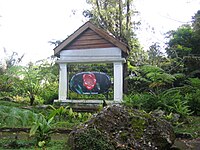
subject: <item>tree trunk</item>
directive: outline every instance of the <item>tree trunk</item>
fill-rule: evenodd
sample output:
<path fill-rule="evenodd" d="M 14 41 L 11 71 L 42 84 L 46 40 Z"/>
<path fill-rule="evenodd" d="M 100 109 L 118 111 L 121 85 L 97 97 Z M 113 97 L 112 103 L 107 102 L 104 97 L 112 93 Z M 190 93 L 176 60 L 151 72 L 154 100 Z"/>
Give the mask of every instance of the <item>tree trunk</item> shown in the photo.
<path fill-rule="evenodd" d="M 122 17 L 123 19 L 122 14 L 122 2 L 123 1 L 119 0 L 119 35 L 120 41 L 123 37 L 122 36 L 123 31 L 122 28 L 122 22 L 123 21 Z"/>
<path fill-rule="evenodd" d="M 124 75 L 123 80 L 123 88 L 124 86 L 123 90 L 124 94 L 128 94 L 128 80 L 126 80 L 126 78 L 128 75 L 128 70 L 127 63 L 124 63 L 123 68 L 124 68 L 123 71 L 123 77 Z"/>
<path fill-rule="evenodd" d="M 131 1 L 127 0 L 127 7 L 126 5 L 127 9 L 126 16 L 127 14 L 126 19 L 126 30 L 129 31 L 130 27 L 130 16 L 131 18 L 130 14 L 131 16 L 130 11 L 130 2 Z"/>

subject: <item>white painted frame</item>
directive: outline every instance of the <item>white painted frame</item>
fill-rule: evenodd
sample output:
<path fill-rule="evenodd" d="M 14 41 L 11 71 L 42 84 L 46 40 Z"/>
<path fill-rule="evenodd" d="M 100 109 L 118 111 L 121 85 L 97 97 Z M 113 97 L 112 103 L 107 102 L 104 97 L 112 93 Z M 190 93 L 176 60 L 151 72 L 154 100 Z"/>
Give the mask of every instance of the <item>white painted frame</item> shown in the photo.
<path fill-rule="evenodd" d="M 121 103 L 123 98 L 123 64 L 125 60 L 126 59 L 122 58 L 122 50 L 116 47 L 111 47 L 113 48 L 101 48 L 91 49 L 71 50 L 64 50 L 60 52 L 60 59 L 56 61 L 59 65 L 60 70 L 59 71 L 59 94 L 58 101 L 62 102 L 66 102 L 70 100 L 67 100 L 68 84 L 68 78 L 67 80 L 68 75 L 67 68 L 67 64 L 74 63 L 113 63 L 114 71 L 114 102 L 119 103 Z"/>

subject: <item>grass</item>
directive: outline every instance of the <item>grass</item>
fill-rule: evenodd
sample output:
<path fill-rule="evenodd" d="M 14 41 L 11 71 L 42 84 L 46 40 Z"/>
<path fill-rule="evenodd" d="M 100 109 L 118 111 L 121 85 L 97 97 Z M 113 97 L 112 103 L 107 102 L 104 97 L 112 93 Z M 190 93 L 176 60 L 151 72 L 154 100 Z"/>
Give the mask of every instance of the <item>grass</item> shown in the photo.
<path fill-rule="evenodd" d="M 0 136 L 0 150 L 5 150 L 10 149 L 15 150 L 13 149 L 26 150 L 61 150 L 63 149 L 68 150 L 69 148 L 67 145 L 68 134 L 61 134 L 55 133 L 51 135 L 51 141 L 46 145 L 42 148 L 40 147 L 36 144 L 36 140 L 34 137 L 30 137 L 29 134 L 30 133 L 20 132 L 14 132 L 16 133 L 10 132 L 3 132 Z"/>
<path fill-rule="evenodd" d="M 1 138 L 0 143 L 0 150 L 14 149 L 23 150 L 45 150 L 43 149 L 50 150 L 63 150 L 61 149 L 69 150 L 69 147 L 66 146 L 66 141 L 52 141 L 45 146 L 41 148 L 34 144 L 34 141 L 20 140 L 2 140 Z"/>
<path fill-rule="evenodd" d="M 174 127 L 175 132 L 178 133 L 186 133 L 192 135 L 193 138 L 200 138 L 200 116 L 190 116 L 187 118 L 187 122 L 183 124 L 177 125 L 179 126 Z"/>

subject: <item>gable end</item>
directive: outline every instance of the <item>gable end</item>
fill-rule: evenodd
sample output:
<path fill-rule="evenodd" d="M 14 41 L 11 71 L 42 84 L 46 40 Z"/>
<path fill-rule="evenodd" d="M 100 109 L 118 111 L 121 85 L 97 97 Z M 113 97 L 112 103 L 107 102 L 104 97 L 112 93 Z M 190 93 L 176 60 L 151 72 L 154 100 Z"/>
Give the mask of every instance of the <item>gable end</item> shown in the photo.
<path fill-rule="evenodd" d="M 97 34 L 92 30 L 88 28 L 86 31 L 85 31 L 65 47 L 64 48 L 65 50 L 74 49 L 85 49 L 100 48 L 115 47 L 115 45 L 114 45 L 110 42 Z"/>
<path fill-rule="evenodd" d="M 105 48 L 116 47 L 120 48 L 123 52 L 128 54 L 129 50 L 127 45 L 124 43 L 116 39 L 108 33 L 92 24 L 90 21 L 88 21 L 71 35 L 67 38 L 60 44 L 56 47 L 54 49 L 54 55 L 58 56 L 60 55 L 59 53 L 63 50 L 83 49 L 100 48 Z"/>

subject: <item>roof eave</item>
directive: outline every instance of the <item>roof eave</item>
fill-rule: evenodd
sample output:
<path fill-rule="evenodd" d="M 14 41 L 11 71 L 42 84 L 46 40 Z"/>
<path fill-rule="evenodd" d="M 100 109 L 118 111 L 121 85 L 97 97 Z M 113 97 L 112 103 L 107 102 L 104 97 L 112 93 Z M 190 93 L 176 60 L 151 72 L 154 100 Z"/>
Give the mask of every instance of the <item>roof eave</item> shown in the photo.
<path fill-rule="evenodd" d="M 54 54 L 55 56 L 59 56 L 59 52 L 70 43 L 83 32 L 89 27 L 89 22 L 87 22 L 84 24 L 73 33 L 64 40 L 56 47 L 52 50 L 54 50 Z"/>

